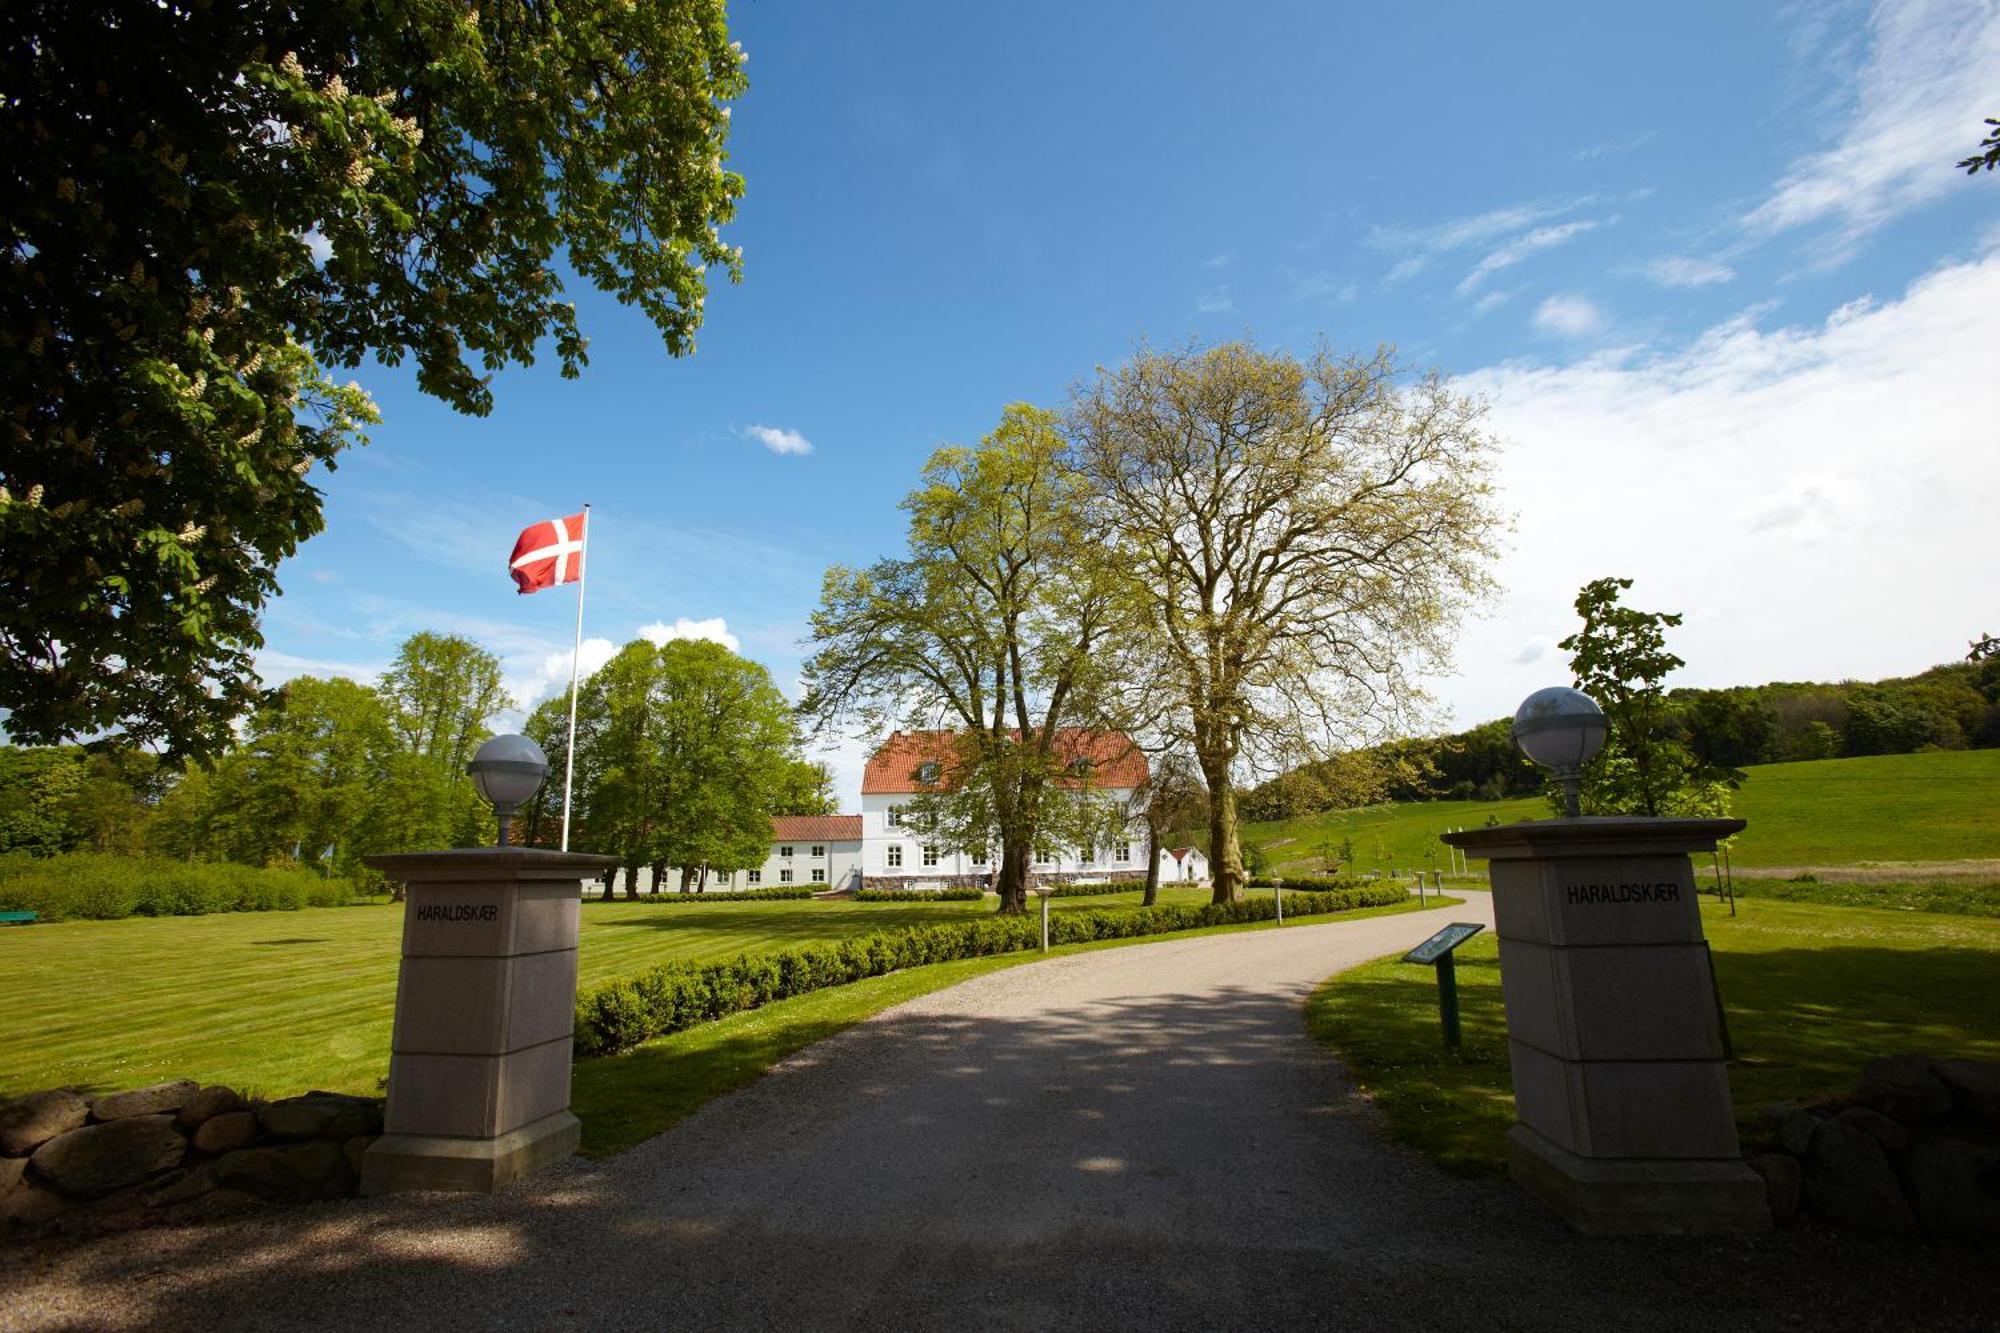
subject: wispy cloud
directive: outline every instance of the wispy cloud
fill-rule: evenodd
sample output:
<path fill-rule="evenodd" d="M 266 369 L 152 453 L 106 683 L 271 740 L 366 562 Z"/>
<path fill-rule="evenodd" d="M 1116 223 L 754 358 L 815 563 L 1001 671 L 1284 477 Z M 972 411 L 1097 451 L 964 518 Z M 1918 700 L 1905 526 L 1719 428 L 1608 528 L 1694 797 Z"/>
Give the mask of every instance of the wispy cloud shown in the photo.
<path fill-rule="evenodd" d="M 1642 273 L 1657 285 L 1672 288 L 1691 288 L 1730 282 L 1736 277 L 1735 270 L 1728 265 L 1715 260 L 1680 256 L 1668 256 L 1654 260 L 1643 266 Z"/>
<path fill-rule="evenodd" d="M 1416 275 L 1428 267 L 1432 258 L 1428 255 L 1419 254 L 1403 259 L 1392 266 L 1383 277 L 1383 285 L 1393 285 Z"/>
<path fill-rule="evenodd" d="M 1532 318 L 1533 325 L 1540 330 L 1568 337 L 1581 337 L 1597 331 L 1603 324 L 1603 317 L 1597 306 L 1585 297 L 1566 294 L 1558 294 L 1547 298 L 1538 306 Z"/>
<path fill-rule="evenodd" d="M 1229 286 L 1225 284 L 1203 293 L 1195 299 L 1195 313 L 1206 314 L 1224 313 L 1233 309 L 1234 305 Z"/>
<path fill-rule="evenodd" d="M 743 428 L 742 434 L 756 441 L 775 454 L 782 456 L 800 456 L 813 453 L 813 444 L 797 430 L 763 425 L 751 425 Z"/>
<path fill-rule="evenodd" d="M 1519 263 L 1534 254 L 1566 243 L 1575 237 L 1597 228 L 1600 224 L 1596 220 L 1582 219 L 1560 224 L 1539 227 L 1489 252 L 1455 288 L 1459 296 L 1469 295 L 1490 274 Z"/>
<path fill-rule="evenodd" d="M 1289 298 L 1295 301 L 1342 305 L 1349 304 L 1358 299 L 1357 285 L 1333 273 L 1322 271 L 1306 272 L 1287 270 L 1283 275 L 1287 285 Z"/>
<path fill-rule="evenodd" d="M 1225 251 L 1215 255 L 1204 262 L 1204 267 L 1213 270 L 1219 270 L 1229 267 L 1234 263 L 1235 257 L 1233 253 Z"/>
<path fill-rule="evenodd" d="M 1969 150 L 1982 116 L 1992 114 L 1993 89 L 2000 86 L 2000 6 L 1985 0 L 1877 0 L 1868 23 L 1870 47 L 1853 89 L 1852 110 L 1832 147 L 1798 158 L 1784 173 L 1772 195 L 1742 217 L 1751 235 L 1771 236 L 1809 224 L 1830 224 L 1839 242 L 1818 252 L 1821 267 L 1843 262 L 1863 237 L 1899 214 L 1964 185 L 1952 167 L 1955 146 Z"/>
<path fill-rule="evenodd" d="M 1572 161 L 1579 164 L 1591 162 L 1607 157 L 1625 154 L 1639 149 L 1656 137 L 1658 131 L 1649 129 L 1638 133 L 1589 145 L 1576 151 L 1572 156 Z"/>
<path fill-rule="evenodd" d="M 1418 228 L 1374 227 L 1365 239 L 1375 249 L 1438 254 L 1475 244 L 1488 242 L 1594 203 L 1594 196 L 1567 201 L 1523 203 Z"/>

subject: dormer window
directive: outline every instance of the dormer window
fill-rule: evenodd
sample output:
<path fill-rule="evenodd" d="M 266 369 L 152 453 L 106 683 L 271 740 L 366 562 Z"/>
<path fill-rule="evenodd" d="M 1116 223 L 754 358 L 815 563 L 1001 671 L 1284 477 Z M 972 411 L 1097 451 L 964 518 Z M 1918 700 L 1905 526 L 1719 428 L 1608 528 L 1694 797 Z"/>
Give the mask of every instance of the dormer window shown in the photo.
<path fill-rule="evenodd" d="M 936 784 L 940 776 L 941 766 L 937 761 L 927 761 L 920 764 L 917 771 L 917 779 L 920 784 L 928 786 Z"/>

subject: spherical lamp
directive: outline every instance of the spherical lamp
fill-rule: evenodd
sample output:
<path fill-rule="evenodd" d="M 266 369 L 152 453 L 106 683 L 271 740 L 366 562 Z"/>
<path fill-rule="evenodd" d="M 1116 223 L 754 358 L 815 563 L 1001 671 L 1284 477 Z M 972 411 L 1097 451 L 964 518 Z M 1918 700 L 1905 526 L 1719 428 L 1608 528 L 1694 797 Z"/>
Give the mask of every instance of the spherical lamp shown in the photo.
<path fill-rule="evenodd" d="M 517 808 L 532 798 L 549 772 L 549 763 L 540 748 L 530 739 L 521 735 L 500 735 L 485 741 L 467 765 L 467 771 L 481 797 L 493 806 L 499 822 L 499 845 L 508 846 L 511 819 Z"/>
<path fill-rule="evenodd" d="M 1517 746 L 1531 761 L 1553 770 L 1564 784 L 1567 816 L 1574 818 L 1579 814 L 1578 786 L 1582 768 L 1602 749 L 1609 728 L 1599 704 L 1580 691 L 1566 687 L 1549 687 L 1534 692 L 1520 705 L 1513 720 L 1512 735 Z"/>

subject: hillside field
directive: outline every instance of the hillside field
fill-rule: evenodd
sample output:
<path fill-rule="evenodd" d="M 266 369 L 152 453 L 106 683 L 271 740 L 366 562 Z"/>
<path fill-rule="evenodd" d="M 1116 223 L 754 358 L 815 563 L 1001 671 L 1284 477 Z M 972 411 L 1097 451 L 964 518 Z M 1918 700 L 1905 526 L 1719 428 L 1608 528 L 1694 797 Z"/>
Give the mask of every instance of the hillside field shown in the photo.
<path fill-rule="evenodd" d="M 1935 862 L 2000 857 L 2000 749 L 1860 757 L 1756 766 L 1735 798 L 1734 813 L 1749 823 L 1732 847 L 1732 861 L 1740 868 L 1835 866 L 1877 861 Z M 1262 847 L 1275 869 L 1299 875 L 1315 869 L 1321 843 L 1352 839 L 1357 869 L 1444 869 L 1449 863 L 1436 835 L 1448 829 L 1547 817 L 1547 804 L 1539 797 L 1492 802 L 1468 801 L 1407 802 L 1243 826 L 1243 840 Z"/>

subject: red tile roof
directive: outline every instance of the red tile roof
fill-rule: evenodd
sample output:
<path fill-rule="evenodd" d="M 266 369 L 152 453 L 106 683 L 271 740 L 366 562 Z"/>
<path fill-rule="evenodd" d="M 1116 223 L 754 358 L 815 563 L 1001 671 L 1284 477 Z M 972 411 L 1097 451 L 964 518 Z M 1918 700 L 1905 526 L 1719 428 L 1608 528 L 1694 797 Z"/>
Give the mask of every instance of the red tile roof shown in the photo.
<path fill-rule="evenodd" d="M 868 759 L 861 788 L 863 794 L 913 793 L 926 789 L 918 780 L 919 766 L 927 762 L 937 762 L 946 769 L 952 761 L 954 731 L 896 732 Z M 1078 760 L 1088 760 L 1091 767 L 1091 785 L 1097 788 L 1135 788 L 1144 783 L 1150 773 L 1144 753 L 1123 733 L 1061 728 L 1056 735 L 1052 751 L 1064 767 Z"/>
<path fill-rule="evenodd" d="M 825 816 L 776 816 L 772 818 L 773 840 L 787 842 L 823 842 L 859 841 L 862 836 L 862 817 L 856 814 Z"/>

